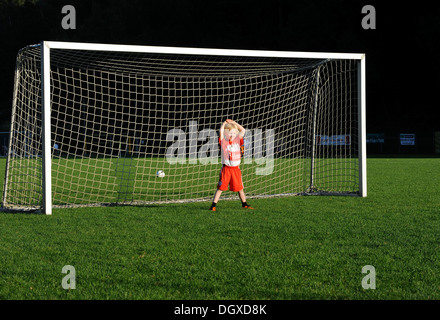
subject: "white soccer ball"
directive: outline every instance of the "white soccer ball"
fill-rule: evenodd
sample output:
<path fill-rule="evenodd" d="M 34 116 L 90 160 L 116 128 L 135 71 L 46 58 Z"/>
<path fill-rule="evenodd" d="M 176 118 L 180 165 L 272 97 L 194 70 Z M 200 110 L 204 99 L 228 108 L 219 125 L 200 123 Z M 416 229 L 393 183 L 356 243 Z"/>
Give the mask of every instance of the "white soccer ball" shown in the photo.
<path fill-rule="evenodd" d="M 160 178 L 166 177 L 165 176 L 165 172 L 163 170 L 159 170 L 156 172 L 156 176 Z"/>

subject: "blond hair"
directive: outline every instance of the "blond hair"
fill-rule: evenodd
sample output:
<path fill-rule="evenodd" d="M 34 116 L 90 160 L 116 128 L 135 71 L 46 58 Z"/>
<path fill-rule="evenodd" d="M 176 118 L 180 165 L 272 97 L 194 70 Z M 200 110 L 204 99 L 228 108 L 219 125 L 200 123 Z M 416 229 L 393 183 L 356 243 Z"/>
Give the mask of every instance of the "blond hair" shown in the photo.
<path fill-rule="evenodd" d="M 238 128 L 235 124 L 231 123 L 227 123 L 225 126 L 225 130 L 229 130 L 230 131 L 234 129 L 237 130 L 238 133 Z"/>

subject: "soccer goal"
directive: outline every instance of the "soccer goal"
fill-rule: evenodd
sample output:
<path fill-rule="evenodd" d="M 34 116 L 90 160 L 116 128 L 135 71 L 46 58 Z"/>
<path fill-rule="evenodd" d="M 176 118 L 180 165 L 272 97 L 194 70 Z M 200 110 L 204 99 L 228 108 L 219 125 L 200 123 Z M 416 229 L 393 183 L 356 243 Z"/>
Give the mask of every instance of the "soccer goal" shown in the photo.
<path fill-rule="evenodd" d="M 252 198 L 303 195 L 349 195 L 366 196 L 365 93 L 365 54 L 206 49 L 56 42 L 44 42 L 21 49 L 17 57 L 9 145 L 3 194 L 3 208 L 10 210 L 40 210 L 48 215 L 57 207 L 129 205 L 176 202 L 211 201 L 217 186 L 221 163 L 218 139 L 220 124 L 229 118 L 239 122 L 246 130 L 241 168 L 246 196 Z M 236 194 L 226 191 L 221 199 L 238 199 Z"/>

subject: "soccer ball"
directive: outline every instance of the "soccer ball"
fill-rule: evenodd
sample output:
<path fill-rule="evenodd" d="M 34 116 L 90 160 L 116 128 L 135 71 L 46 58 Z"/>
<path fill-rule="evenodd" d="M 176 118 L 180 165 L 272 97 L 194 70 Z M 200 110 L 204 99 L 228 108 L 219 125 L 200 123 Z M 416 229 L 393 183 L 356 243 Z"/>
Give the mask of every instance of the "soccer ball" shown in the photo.
<path fill-rule="evenodd" d="M 156 176 L 160 178 L 166 177 L 165 176 L 165 174 L 163 170 L 159 170 L 156 172 Z"/>

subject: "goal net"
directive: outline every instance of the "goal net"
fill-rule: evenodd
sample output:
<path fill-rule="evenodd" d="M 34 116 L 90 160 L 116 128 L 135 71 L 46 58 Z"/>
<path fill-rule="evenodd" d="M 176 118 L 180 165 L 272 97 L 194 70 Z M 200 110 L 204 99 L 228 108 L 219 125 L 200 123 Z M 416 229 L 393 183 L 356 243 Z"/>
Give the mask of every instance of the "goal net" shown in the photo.
<path fill-rule="evenodd" d="M 219 127 L 227 118 L 235 120 L 245 128 L 244 153 L 240 166 L 243 175 L 244 191 L 248 198 L 317 194 L 366 196 L 365 163 L 365 55 L 178 48 L 46 42 L 19 50 L 17 58 L 13 99 L 12 119 L 3 195 L 3 207 L 7 209 L 28 210 L 42 210 L 50 214 L 53 207 L 121 205 L 199 201 L 211 201 L 217 186 L 221 163 L 219 140 Z M 239 199 L 233 192 L 225 192 L 221 199 Z M 157 170 L 164 171 L 165 177 L 157 177 Z"/>

